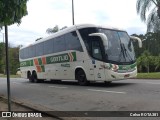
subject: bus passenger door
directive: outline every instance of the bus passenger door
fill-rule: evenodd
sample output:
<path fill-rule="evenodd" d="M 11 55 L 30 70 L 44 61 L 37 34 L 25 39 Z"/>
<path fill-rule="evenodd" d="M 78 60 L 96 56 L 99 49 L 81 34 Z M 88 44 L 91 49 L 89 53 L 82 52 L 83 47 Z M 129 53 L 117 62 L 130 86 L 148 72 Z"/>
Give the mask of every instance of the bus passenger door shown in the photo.
<path fill-rule="evenodd" d="M 95 80 L 105 80 L 105 71 L 103 65 L 104 67 L 104 62 L 102 62 L 103 57 L 102 54 L 102 49 L 103 45 L 101 40 L 97 39 L 98 40 L 92 40 L 92 45 L 91 43 L 92 49 L 91 53 L 92 51 L 92 56 L 94 59 L 92 61 L 92 63 L 94 71 Z"/>

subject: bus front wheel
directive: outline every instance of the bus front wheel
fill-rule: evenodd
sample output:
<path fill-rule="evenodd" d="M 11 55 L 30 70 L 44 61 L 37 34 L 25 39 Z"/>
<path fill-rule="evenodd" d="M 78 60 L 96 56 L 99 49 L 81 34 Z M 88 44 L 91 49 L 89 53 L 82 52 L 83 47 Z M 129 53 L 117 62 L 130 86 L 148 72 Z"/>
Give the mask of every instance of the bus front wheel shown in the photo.
<path fill-rule="evenodd" d="M 79 85 L 85 86 L 89 84 L 89 81 L 87 81 L 85 73 L 83 70 L 78 70 L 78 73 L 77 71 L 76 77 L 78 81 Z"/>

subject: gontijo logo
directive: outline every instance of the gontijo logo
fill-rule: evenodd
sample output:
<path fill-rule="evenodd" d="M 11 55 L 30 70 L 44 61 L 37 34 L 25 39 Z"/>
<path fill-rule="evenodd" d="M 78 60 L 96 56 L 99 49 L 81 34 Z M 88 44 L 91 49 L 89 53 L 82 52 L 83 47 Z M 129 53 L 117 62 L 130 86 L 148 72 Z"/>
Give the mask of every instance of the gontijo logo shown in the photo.
<path fill-rule="evenodd" d="M 55 56 L 48 57 L 46 58 L 47 60 L 47 64 L 58 63 L 67 62 L 71 62 L 76 61 L 76 53 L 74 52 L 70 52 L 72 53 L 68 53 Z"/>
<path fill-rule="evenodd" d="M 61 62 L 66 61 L 70 60 L 69 59 L 68 55 L 65 55 L 63 56 L 51 57 L 50 59 L 51 63 Z"/>

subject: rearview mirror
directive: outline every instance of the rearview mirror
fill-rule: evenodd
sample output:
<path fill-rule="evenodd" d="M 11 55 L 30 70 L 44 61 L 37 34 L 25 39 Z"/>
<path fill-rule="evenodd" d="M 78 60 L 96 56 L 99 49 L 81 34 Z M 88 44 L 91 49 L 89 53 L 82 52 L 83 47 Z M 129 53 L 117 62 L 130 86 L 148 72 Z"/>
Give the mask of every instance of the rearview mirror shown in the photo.
<path fill-rule="evenodd" d="M 134 36 L 130 36 L 131 39 L 133 40 L 137 40 L 138 42 L 139 48 L 142 48 L 142 42 L 140 38 Z"/>
<path fill-rule="evenodd" d="M 103 44 L 108 50 L 108 40 L 107 36 L 103 33 L 91 33 L 93 34 L 89 34 L 89 36 L 98 36 L 102 39 L 103 43 Z"/>

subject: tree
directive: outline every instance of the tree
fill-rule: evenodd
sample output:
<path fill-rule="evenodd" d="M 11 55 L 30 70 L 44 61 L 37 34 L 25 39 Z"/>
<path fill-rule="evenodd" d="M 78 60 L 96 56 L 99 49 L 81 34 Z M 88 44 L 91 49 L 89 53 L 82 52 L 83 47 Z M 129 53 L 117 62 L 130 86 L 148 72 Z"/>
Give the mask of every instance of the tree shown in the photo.
<path fill-rule="evenodd" d="M 155 67 L 155 71 L 157 71 L 157 70 L 160 66 L 160 56 L 156 56 L 154 62 Z"/>
<path fill-rule="evenodd" d="M 9 51 L 10 55 L 9 53 L 10 65 L 10 73 L 12 74 L 16 74 L 17 68 L 21 67 L 20 66 L 19 61 L 19 47 L 15 47 L 13 48 L 9 48 Z"/>
<path fill-rule="evenodd" d="M 149 73 L 150 69 L 150 64 L 152 59 L 151 55 L 148 51 L 144 51 L 140 58 L 138 58 L 142 61 L 138 63 L 140 64 L 146 68 L 148 73 Z"/>
<path fill-rule="evenodd" d="M 159 32 L 160 30 L 160 17 L 159 19 L 156 13 L 157 12 L 151 12 L 148 17 L 147 22 L 147 32 L 152 32 L 150 31 L 155 32 Z"/>
<path fill-rule="evenodd" d="M 21 22 L 21 18 L 26 15 L 27 15 L 27 5 L 26 5 L 28 0 L 1 0 L 0 3 L 0 28 L 5 27 L 5 40 L 6 56 L 6 64 L 7 80 L 8 96 L 8 111 L 11 111 L 11 105 L 10 107 L 11 102 L 10 97 L 10 81 L 9 68 L 8 51 L 8 27 L 6 26 L 16 23 L 20 24 Z"/>
<path fill-rule="evenodd" d="M 34 41 L 38 41 L 44 38 L 41 37 L 39 38 L 38 38 Z"/>
<path fill-rule="evenodd" d="M 58 30 L 62 30 L 68 27 L 66 26 L 65 26 L 60 29 L 57 24 L 56 26 L 52 28 L 49 28 L 45 31 L 49 34 L 50 34 L 60 31 Z"/>
<path fill-rule="evenodd" d="M 0 73 L 3 73 L 5 69 L 5 65 L 4 62 L 5 64 L 4 54 L 5 50 L 4 49 L 5 44 L 4 43 L 0 43 Z"/>
<path fill-rule="evenodd" d="M 59 31 L 59 28 L 57 24 L 56 26 L 52 28 L 49 28 L 45 31 L 49 34 L 51 34 Z"/>
<path fill-rule="evenodd" d="M 160 0 L 137 0 L 137 13 L 140 14 L 140 17 L 142 21 L 147 22 L 147 31 L 156 31 L 158 28 L 158 32 L 160 29 L 159 26 L 156 25 L 159 25 L 160 21 Z M 147 12 L 148 11 L 150 12 L 147 20 L 146 17 Z M 153 8 L 152 10 L 149 11 L 149 9 L 150 9 L 153 7 L 151 6 L 155 6 Z"/>
<path fill-rule="evenodd" d="M 21 22 L 21 18 L 26 15 L 27 15 L 27 7 L 26 5 L 28 0 L 1 0 L 0 5 L 0 27 L 7 25 L 11 25 L 15 23 L 16 23 L 20 24 Z"/>

